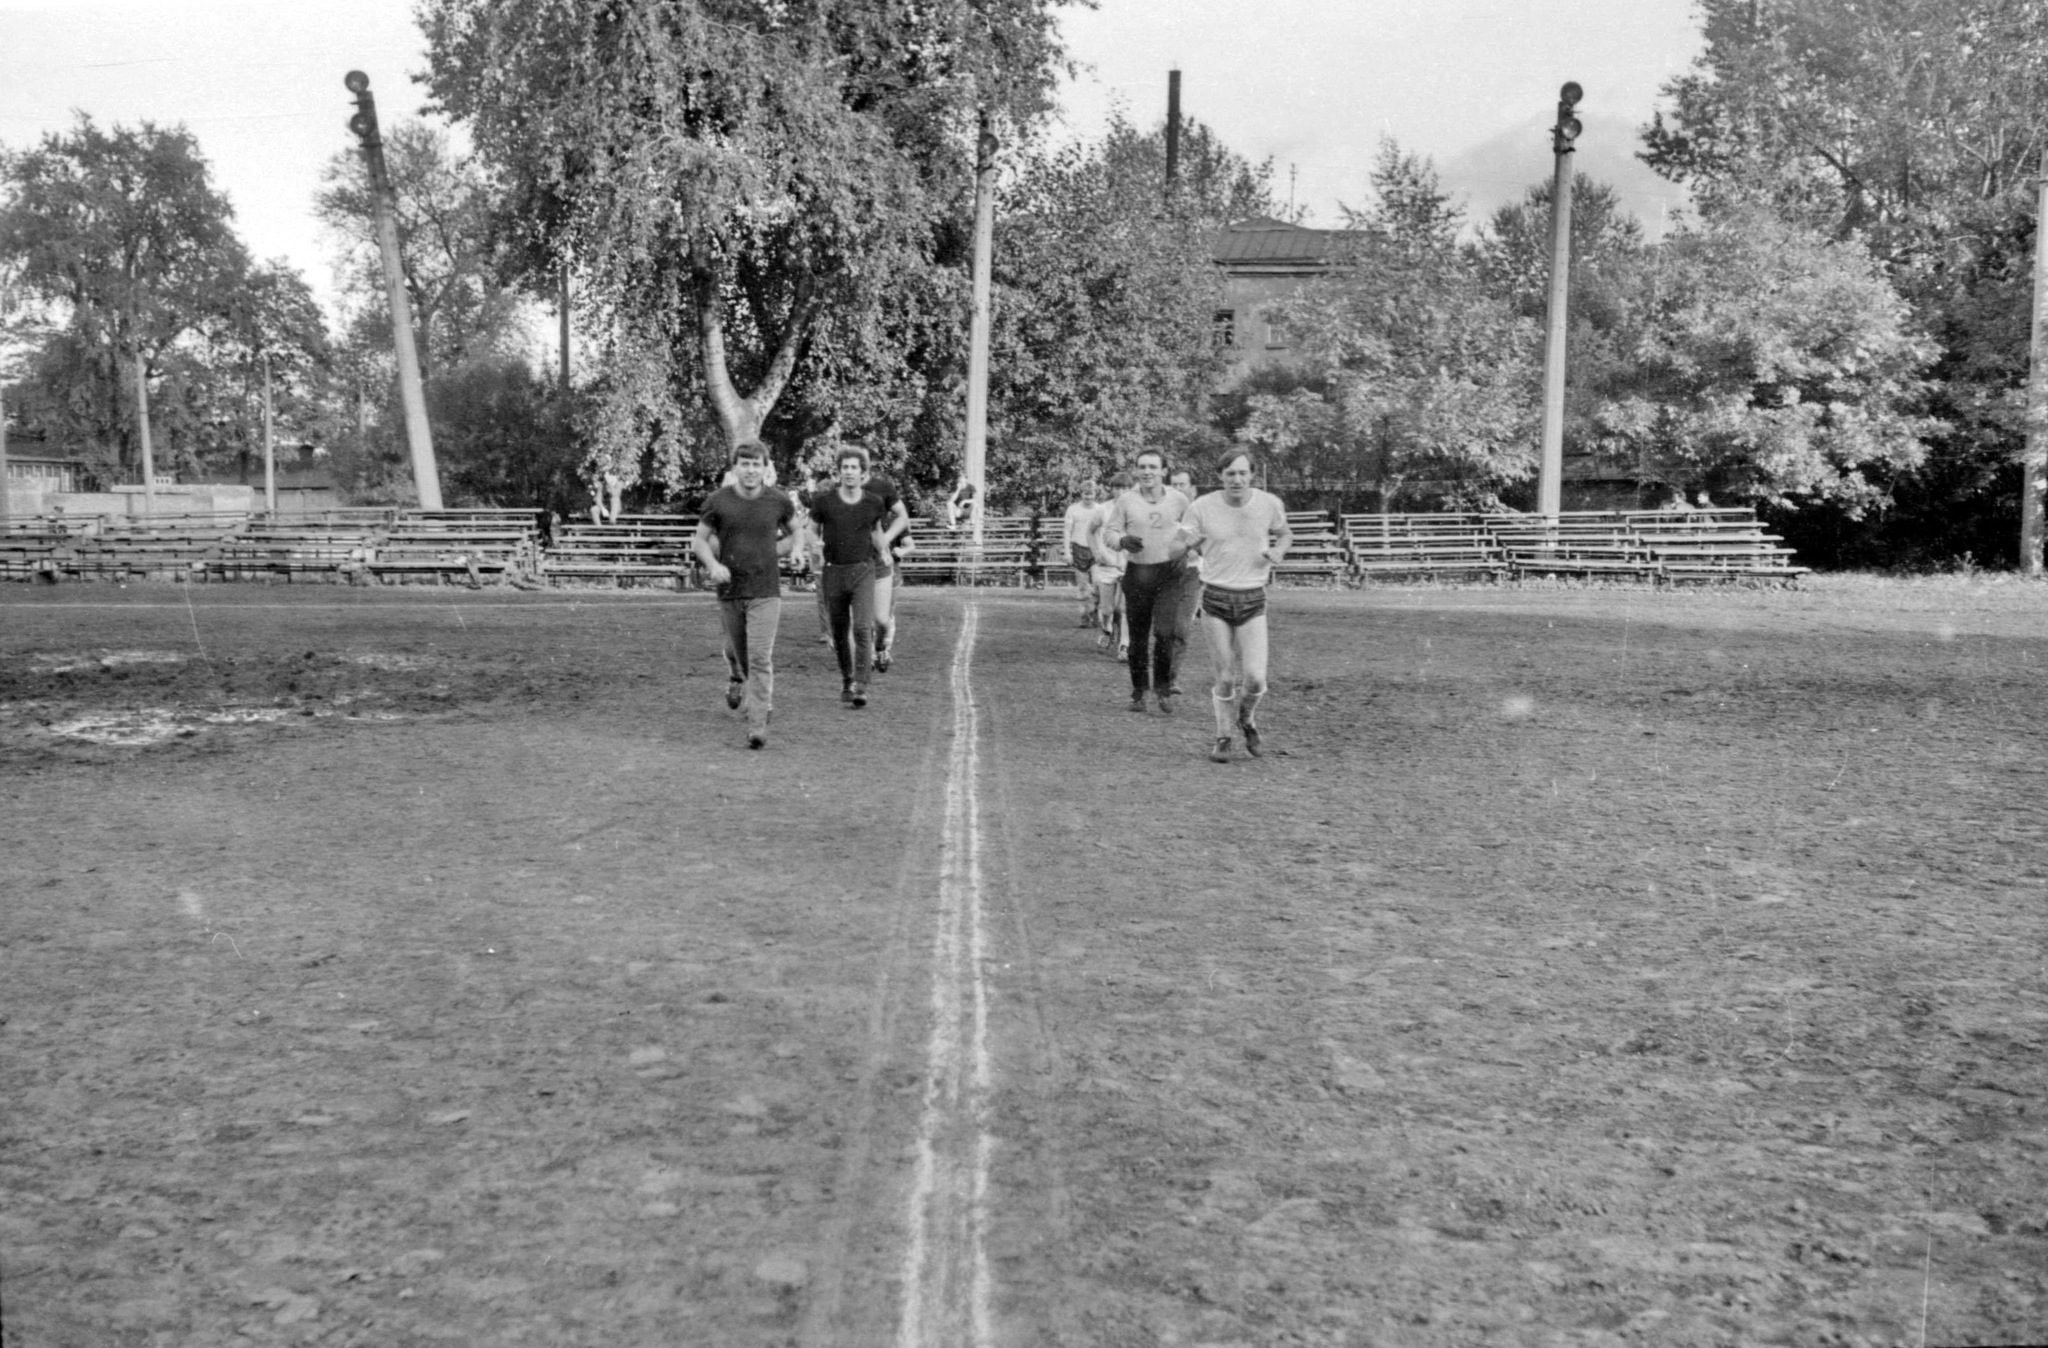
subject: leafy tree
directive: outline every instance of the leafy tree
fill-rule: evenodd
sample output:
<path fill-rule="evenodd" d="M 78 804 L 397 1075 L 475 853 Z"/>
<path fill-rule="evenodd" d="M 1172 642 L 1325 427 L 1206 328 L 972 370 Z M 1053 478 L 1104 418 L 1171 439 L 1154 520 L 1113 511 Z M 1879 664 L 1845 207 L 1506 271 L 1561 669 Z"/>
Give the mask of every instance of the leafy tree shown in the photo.
<path fill-rule="evenodd" d="M 1660 477 L 1733 499 L 1784 505 L 1827 500 L 1853 513 L 1884 502 L 1884 481 L 1919 462 L 1934 424 L 1916 413 L 1924 393 L 1921 373 L 1934 351 L 1873 259 L 1855 241 L 1829 241 L 1756 207 L 1745 211 L 1718 211 L 1700 228 L 1681 232 L 1639 258 L 1626 310 L 1613 333 L 1618 355 L 1591 382 L 1590 436 L 1599 451 L 1643 466 L 1645 477 Z"/>
<path fill-rule="evenodd" d="M 1026 127 L 1044 110 L 1060 60 L 1051 0 L 940 0 L 916 6 L 845 5 L 823 0 L 620 0 L 597 6 L 543 0 L 424 0 L 433 93 L 441 108 L 464 122 L 508 193 L 500 230 L 512 266 L 544 274 L 572 262 L 591 315 L 623 377 L 609 383 L 597 422 L 601 452 L 631 464 L 652 447 L 660 474 L 680 479 L 724 458 L 724 445 L 757 436 L 796 387 L 789 439 L 837 430 L 861 436 L 890 416 L 897 436 L 906 411 L 925 403 L 908 351 L 936 337 L 912 306 L 956 293 L 934 271 L 962 265 L 973 125 L 983 112 L 1007 127 Z"/>
<path fill-rule="evenodd" d="M 108 475 L 126 474 L 139 460 L 134 414 L 135 363 L 143 361 L 152 385 L 152 425 L 161 432 L 160 466 L 190 469 L 244 449 L 255 432 L 245 413 L 256 353 L 267 349 L 287 375 L 310 371 L 325 357 L 324 333 L 304 283 L 278 265 L 255 269 L 233 229 L 230 204 L 213 186 L 197 144 L 184 128 L 99 126 L 82 113 L 70 133 L 47 135 L 36 148 L 0 155 L 0 251 L 15 298 L 15 323 L 38 341 L 25 411 L 51 435 L 78 448 Z"/>
<path fill-rule="evenodd" d="M 1099 143 L 1031 148 L 1000 198 L 995 238 L 990 414 L 991 490 L 1048 504 L 1068 497 L 1076 479 L 1120 465 L 1141 447 L 1167 448 L 1199 432 L 1206 395 L 1220 366 L 1210 330 L 1221 287 L 1210 247 L 1214 233 L 1230 216 L 1265 204 L 1261 171 L 1234 157 L 1199 123 L 1184 139 L 1191 169 L 1170 199 L 1165 179 L 1163 133 L 1145 134 L 1118 118 Z"/>
<path fill-rule="evenodd" d="M 1297 336 L 1306 358 L 1297 372 L 1254 386 L 1235 436 L 1264 449 L 1283 473 L 1376 481 L 1383 506 L 1422 501 L 1464 506 L 1489 504 L 1534 470 L 1537 328 L 1490 285 L 1477 258 L 1456 244 L 1463 213 L 1443 190 L 1432 164 L 1384 139 L 1373 171 L 1374 204 L 1346 214 L 1359 239 L 1354 254 L 1329 282 L 1304 289 L 1271 310 Z M 1299 380 L 1299 391 L 1280 384 Z"/>
<path fill-rule="evenodd" d="M 1645 131 L 1645 160 L 1707 204 L 1761 200 L 1773 213 L 1834 237 L 1860 237 L 1939 345 L 1926 409 L 1949 425 L 1918 466 L 1889 476 L 1890 510 L 1856 520 L 1838 516 L 1812 539 L 1848 561 L 1969 550 L 1981 557 L 2015 555 L 2020 417 L 2029 332 L 2027 271 L 2033 242 L 2033 178 L 2048 142 L 2048 30 L 2035 0 L 1703 0 L 1706 46 L 1693 69 L 1665 87 L 1672 106 Z"/>

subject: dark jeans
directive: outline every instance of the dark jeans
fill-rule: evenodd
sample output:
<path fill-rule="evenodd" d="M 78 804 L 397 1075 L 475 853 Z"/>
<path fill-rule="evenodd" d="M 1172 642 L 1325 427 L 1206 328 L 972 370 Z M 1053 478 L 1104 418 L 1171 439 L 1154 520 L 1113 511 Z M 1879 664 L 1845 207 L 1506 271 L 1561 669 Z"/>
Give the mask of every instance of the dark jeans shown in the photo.
<path fill-rule="evenodd" d="M 834 647 L 843 681 L 865 685 L 870 679 L 874 645 L 874 566 L 870 561 L 852 564 L 826 564 L 820 583 L 830 622 Z"/>
<path fill-rule="evenodd" d="M 1180 584 L 1184 569 L 1178 562 L 1149 564 L 1130 562 L 1122 578 L 1129 646 L 1128 661 L 1133 691 L 1143 693 L 1149 687 L 1164 693 L 1172 684 L 1175 656 L 1175 640 L 1179 626 Z"/>

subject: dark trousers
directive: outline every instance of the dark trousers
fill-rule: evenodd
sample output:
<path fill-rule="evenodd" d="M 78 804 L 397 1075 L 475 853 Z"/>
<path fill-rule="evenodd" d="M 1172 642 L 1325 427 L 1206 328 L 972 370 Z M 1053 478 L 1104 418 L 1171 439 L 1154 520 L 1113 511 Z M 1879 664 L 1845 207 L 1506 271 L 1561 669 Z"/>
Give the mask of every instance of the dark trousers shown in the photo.
<path fill-rule="evenodd" d="M 820 583 L 829 619 L 834 647 L 843 681 L 865 685 L 870 680 L 874 646 L 874 567 L 870 561 L 852 564 L 826 564 Z"/>
<path fill-rule="evenodd" d="M 1177 562 L 1150 564 L 1131 562 L 1127 567 L 1122 580 L 1129 646 L 1128 661 L 1133 691 L 1141 693 L 1150 687 L 1164 693 L 1171 685 L 1174 669 L 1175 638 L 1179 624 L 1180 579 L 1184 568 Z"/>

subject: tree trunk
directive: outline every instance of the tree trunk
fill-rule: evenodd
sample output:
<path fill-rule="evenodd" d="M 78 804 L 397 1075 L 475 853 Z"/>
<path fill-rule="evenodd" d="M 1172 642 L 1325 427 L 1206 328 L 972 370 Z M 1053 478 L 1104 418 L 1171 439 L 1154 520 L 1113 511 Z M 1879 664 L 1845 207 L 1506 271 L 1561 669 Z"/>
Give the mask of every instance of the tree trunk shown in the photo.
<path fill-rule="evenodd" d="M 759 439 L 762 427 L 791 378 L 803 343 L 820 309 L 807 285 L 799 289 L 790 316 L 760 384 L 751 394 L 742 395 L 731 378 L 725 339 L 723 277 L 709 267 L 700 266 L 695 273 L 695 301 L 697 312 L 699 344 L 706 393 L 726 439 L 727 449 Z"/>

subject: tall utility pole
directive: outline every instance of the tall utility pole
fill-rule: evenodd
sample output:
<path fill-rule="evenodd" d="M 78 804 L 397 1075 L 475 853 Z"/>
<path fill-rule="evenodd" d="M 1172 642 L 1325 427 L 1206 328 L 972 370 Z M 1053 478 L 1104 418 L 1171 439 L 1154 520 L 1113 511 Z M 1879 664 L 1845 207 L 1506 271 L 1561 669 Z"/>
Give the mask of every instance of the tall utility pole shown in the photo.
<path fill-rule="evenodd" d="M 2033 578 L 2042 575 L 2044 563 L 2044 491 L 2048 491 L 2048 236 L 2042 232 L 2048 228 L 2048 156 L 2044 156 L 2038 187 L 2029 378 L 2022 488 L 2020 554 L 2021 573 Z"/>
<path fill-rule="evenodd" d="M 426 510 L 441 510 L 442 499 L 426 409 L 409 303 L 406 292 L 395 214 L 395 198 L 386 167 L 375 107 L 366 73 L 351 70 L 345 77 L 345 85 L 356 97 L 357 110 L 348 127 L 359 136 L 368 169 L 375 222 L 392 314 L 394 346 L 419 505 Z"/>
<path fill-rule="evenodd" d="M 565 395 L 569 393 L 571 386 L 571 333 L 570 274 L 568 265 L 564 263 L 560 269 L 558 298 L 559 324 L 559 379 L 561 392 Z"/>
<path fill-rule="evenodd" d="M 263 445 L 266 512 L 274 517 L 277 511 L 274 447 L 273 407 L 270 358 L 267 351 L 260 354 L 263 383 L 262 411 L 263 415 Z"/>
<path fill-rule="evenodd" d="M 9 505 L 5 390 L 4 385 L 0 385 L 0 533 L 8 528 Z"/>
<path fill-rule="evenodd" d="M 1166 152 L 1165 175 L 1167 193 L 1170 198 L 1177 188 L 1181 131 L 1181 71 L 1174 69 L 1169 71 L 1168 104 L 1166 127 Z"/>
<path fill-rule="evenodd" d="M 145 516 L 153 516 L 155 512 L 155 479 L 146 368 L 146 358 L 138 351 L 135 361 L 135 369 L 137 400 L 136 410 L 139 448 L 140 452 Z"/>
<path fill-rule="evenodd" d="M 1569 81 L 1561 87 L 1553 134 L 1554 169 L 1551 230 L 1551 262 L 1544 367 L 1544 398 L 1539 473 L 1539 513 L 1554 523 L 1560 514 L 1564 401 L 1566 378 L 1566 352 L 1574 143 L 1583 127 L 1572 111 L 1584 95 L 1580 85 Z"/>
<path fill-rule="evenodd" d="M 990 113 L 985 107 L 980 116 L 977 143 L 975 221 L 973 238 L 972 291 L 965 455 L 965 478 L 974 490 L 970 506 L 973 544 L 978 549 L 982 545 L 986 499 L 987 399 L 990 353 L 991 260 L 997 142 Z"/>

